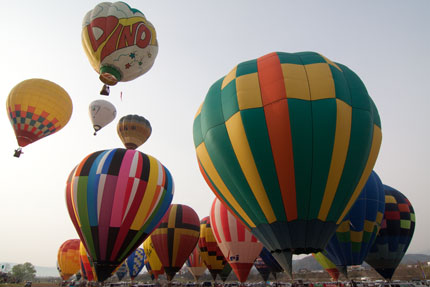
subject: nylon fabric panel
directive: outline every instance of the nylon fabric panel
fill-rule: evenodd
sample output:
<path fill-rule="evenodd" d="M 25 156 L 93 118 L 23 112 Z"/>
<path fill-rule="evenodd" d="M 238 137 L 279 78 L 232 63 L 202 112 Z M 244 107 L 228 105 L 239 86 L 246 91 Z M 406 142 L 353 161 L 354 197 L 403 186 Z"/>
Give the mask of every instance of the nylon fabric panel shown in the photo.
<path fill-rule="evenodd" d="M 308 219 L 313 219 L 317 218 L 321 220 L 325 220 L 325 218 L 319 218 L 318 215 L 323 205 L 325 196 L 326 198 L 325 190 L 331 162 L 335 136 L 336 118 L 337 108 L 335 99 L 324 99 L 326 100 L 312 101 L 312 143 L 312 172 L 311 195 L 309 206 L 309 212 Z"/>
<path fill-rule="evenodd" d="M 296 99 L 307 100 L 307 101 L 311 100 L 309 87 L 305 67 L 301 65 L 285 63 L 281 65 L 284 80 L 284 84 L 286 92 L 286 97 L 289 99 L 295 98 Z"/>
<path fill-rule="evenodd" d="M 246 133 L 244 129 L 241 113 L 237 113 L 225 122 L 226 129 L 235 154 L 242 171 L 253 194 L 257 201 L 258 206 L 260 207 L 266 217 L 267 221 L 272 222 L 275 220 L 275 216 L 260 177 L 248 142 Z M 254 208 L 258 208 L 256 205 Z"/>
<path fill-rule="evenodd" d="M 224 123 L 224 116 L 222 111 L 221 92 L 221 86 L 223 78 L 222 78 L 212 85 L 209 90 L 207 96 L 207 100 L 203 103 L 200 115 L 201 128 L 201 132 L 206 143 L 206 137 L 209 130 L 215 127 Z"/>
<path fill-rule="evenodd" d="M 301 160 L 294 161 L 296 189 L 300 191 L 296 193 L 297 216 L 299 220 L 302 220 L 312 218 L 309 213 L 309 202 L 311 198 L 312 169 L 309 168 L 312 164 L 313 145 L 312 144 L 312 124 L 312 102 L 295 99 L 288 99 L 289 110 L 290 114 L 290 123 L 292 139 L 293 153 L 294 158 L 300 158 Z"/>
<path fill-rule="evenodd" d="M 265 190 L 273 212 L 277 220 L 286 220 L 284 208 L 273 157 L 266 155 L 272 152 L 263 109 L 259 108 L 260 109 L 252 109 L 244 110 L 240 112 L 245 133 L 248 139 L 251 139 L 248 142 L 258 173 L 263 185 L 262 190 Z M 235 207 L 236 210 L 239 210 Z"/>
<path fill-rule="evenodd" d="M 242 172 L 240 165 L 237 160 L 236 155 L 230 141 L 225 125 L 220 125 L 213 128 L 206 134 L 205 143 L 208 153 L 218 173 L 231 193 L 235 194 L 235 199 L 244 210 L 254 224 L 258 225 L 261 222 L 265 222 L 266 220 L 265 216 L 253 194 Z M 210 173 L 208 177 L 213 177 Z"/>
<path fill-rule="evenodd" d="M 337 109 L 336 118 L 334 143 L 332 151 L 332 157 L 328 176 L 320 211 L 318 215 L 318 219 L 325 220 L 334 198 L 337 191 L 337 189 L 342 173 L 348 150 L 351 130 L 351 124 L 352 110 L 350 106 L 341 101 L 336 99 L 336 103 Z"/>
<path fill-rule="evenodd" d="M 255 226 L 251 220 L 246 214 L 239 204 L 233 196 L 225 184 L 216 170 L 214 165 L 210 158 L 204 143 L 202 143 L 196 150 L 198 158 L 198 162 L 200 170 L 206 181 L 209 186 L 217 196 L 221 196 L 226 203 L 228 199 L 230 207 L 234 208 L 239 215 L 248 226 Z"/>

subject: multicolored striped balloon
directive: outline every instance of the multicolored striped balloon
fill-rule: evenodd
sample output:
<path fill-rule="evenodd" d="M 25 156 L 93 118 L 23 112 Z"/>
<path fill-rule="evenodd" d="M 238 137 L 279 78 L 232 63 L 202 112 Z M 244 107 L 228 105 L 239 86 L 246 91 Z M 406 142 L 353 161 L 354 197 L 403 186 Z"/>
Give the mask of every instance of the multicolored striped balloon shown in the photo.
<path fill-rule="evenodd" d="M 198 246 L 200 250 L 200 255 L 202 259 L 207 267 L 213 279 L 216 280 L 216 276 L 222 272 L 227 263 L 227 261 L 219 247 L 212 229 L 209 216 L 202 218 L 200 224 L 200 237 L 198 242 Z M 230 270 L 228 274 L 232 271 L 230 266 Z"/>
<path fill-rule="evenodd" d="M 250 231 L 246 229 L 245 225 L 232 214 L 219 199 L 215 198 L 212 205 L 210 217 L 211 225 L 218 245 L 240 282 L 246 282 L 247 278 L 255 260 L 259 255 L 263 247 L 263 245 L 254 237 Z"/>
<path fill-rule="evenodd" d="M 133 279 L 140 273 L 144 266 L 144 249 L 142 248 L 138 248 L 129 256 L 128 256 L 125 262 L 127 266 L 131 280 L 135 280 Z"/>
<path fill-rule="evenodd" d="M 201 172 L 210 188 L 248 227 L 252 232 L 272 253 L 285 270 L 290 269 L 292 255 L 322 251 L 340 223 L 358 197 L 372 170 L 378 154 L 382 138 L 380 119 L 376 107 L 359 77 L 346 66 L 333 62 L 321 55 L 313 52 L 289 53 L 276 52 L 239 64 L 211 86 L 195 117 L 193 129 L 194 143 Z"/>
<path fill-rule="evenodd" d="M 349 212 L 345 217 L 328 243 L 325 249 L 326 255 L 335 265 L 347 270 L 346 266 L 358 265 L 362 264 L 370 249 L 379 231 L 382 221 L 385 208 L 385 195 L 383 185 L 380 179 L 373 170 L 360 195 Z"/>
<path fill-rule="evenodd" d="M 182 267 L 189 256 L 195 247 L 199 238 L 199 218 L 195 211 L 190 206 L 179 204 L 172 204 L 156 229 L 150 235 L 155 250 L 164 268 L 168 280 L 171 281 L 175 275 Z"/>
<path fill-rule="evenodd" d="M 82 276 L 85 280 L 90 281 L 97 281 L 96 275 L 93 264 L 85 249 L 85 247 L 82 243 L 82 241 L 81 240 L 79 249 L 80 257 L 80 267 Z"/>
<path fill-rule="evenodd" d="M 126 259 L 146 238 L 155 228 L 168 209 L 172 200 L 174 187 L 170 172 L 157 160 L 151 156 L 135 150 L 128 150 L 119 148 L 95 152 L 89 155 L 73 170 L 69 177 L 66 190 L 66 201 L 70 217 L 94 264 L 98 280 L 103 281 L 109 277 L 114 269 Z"/>
<path fill-rule="evenodd" d="M 198 245 L 196 245 L 196 246 L 186 261 L 186 264 L 188 269 L 193 276 L 196 281 L 198 280 L 200 276 L 204 273 L 207 268 L 200 255 L 200 251 L 198 247 Z"/>
<path fill-rule="evenodd" d="M 151 235 L 144 241 L 143 245 L 144 251 L 148 261 L 146 265 L 149 272 L 150 269 L 151 271 L 151 276 L 152 274 L 157 281 L 159 275 L 164 274 L 164 269 L 162 264 L 154 248 L 154 246 L 151 239 Z M 149 266 L 150 268 L 147 267 Z"/>
<path fill-rule="evenodd" d="M 58 251 L 57 257 L 57 261 L 58 269 L 63 280 L 68 280 L 72 276 L 77 273 L 80 269 L 80 260 L 79 253 L 80 239 L 71 239 L 65 241 L 60 247 Z"/>
<path fill-rule="evenodd" d="M 384 185 L 385 197 L 385 210 L 381 228 L 372 247 L 365 260 L 371 266 L 385 279 L 390 280 L 408 248 L 414 233 L 416 220 L 414 210 L 409 200 L 399 191 L 389 186 Z"/>

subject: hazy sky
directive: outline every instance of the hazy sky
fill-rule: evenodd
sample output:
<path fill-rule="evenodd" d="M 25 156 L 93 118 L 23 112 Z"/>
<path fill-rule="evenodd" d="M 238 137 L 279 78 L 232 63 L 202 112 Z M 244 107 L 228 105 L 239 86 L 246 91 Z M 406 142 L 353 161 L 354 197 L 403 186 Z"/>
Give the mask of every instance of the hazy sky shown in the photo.
<path fill-rule="evenodd" d="M 205 183 L 197 166 L 192 134 L 193 118 L 209 87 L 241 61 L 253 59 L 274 51 L 292 52 L 317 51 L 332 60 L 348 66 L 361 77 L 378 108 L 382 123 L 383 141 L 375 169 L 384 183 L 396 188 L 408 197 L 415 209 L 417 222 L 414 238 L 408 252 L 418 252 L 429 250 L 430 219 L 429 116 L 430 96 L 430 1 L 300 1 L 266 1 L 238 0 L 232 1 L 170 0 L 126 1 L 133 7 L 142 11 L 155 27 L 158 36 L 159 52 L 153 67 L 148 73 L 133 81 L 112 87 L 109 100 L 117 107 L 118 118 L 94 137 L 87 107 L 91 101 L 103 98 L 98 94 L 101 86 L 96 72 L 91 68 L 81 45 L 81 25 L 84 15 L 96 5 L 99 1 L 83 1 L 30 0 L 26 1 L 9 1 L 0 18 L 1 36 L 0 54 L 2 54 L 0 96 L 3 103 L 14 86 L 23 80 L 31 78 L 44 78 L 61 85 L 72 97 L 74 108 L 70 122 L 63 130 L 24 148 L 24 154 L 18 159 L 12 156 L 17 144 L 4 107 L 0 111 L 1 144 L 0 155 L 0 262 L 22 263 L 27 261 L 40 266 L 55 266 L 58 248 L 65 240 L 78 237 L 67 212 L 64 193 L 66 179 L 71 169 L 87 155 L 98 150 L 123 146 L 116 132 L 116 122 L 121 116 L 132 113 L 143 115 L 151 122 L 153 133 L 149 140 L 138 150 L 155 156 L 170 170 L 174 178 L 176 190 L 173 202 L 188 205 L 195 209 L 200 218 L 207 216 L 214 196 Z"/>

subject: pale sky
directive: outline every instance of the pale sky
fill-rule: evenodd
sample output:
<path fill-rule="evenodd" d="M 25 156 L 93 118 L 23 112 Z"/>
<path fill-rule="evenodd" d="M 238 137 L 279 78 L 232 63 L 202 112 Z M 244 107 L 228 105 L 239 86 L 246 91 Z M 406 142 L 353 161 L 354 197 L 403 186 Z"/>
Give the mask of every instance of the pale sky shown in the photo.
<path fill-rule="evenodd" d="M 98 94 L 101 86 L 97 73 L 91 68 L 81 45 L 81 23 L 84 15 L 96 5 L 99 1 L 83 1 L 29 0 L 24 1 L 9 1 L 0 18 L 1 36 L 0 54 L 3 55 L 1 69 L 0 102 L 5 103 L 10 90 L 21 81 L 31 78 L 43 78 L 61 85 L 71 96 L 74 108 L 70 122 L 63 130 L 24 148 L 24 154 L 18 159 L 12 156 L 14 149 L 18 147 L 4 107 L 0 111 L 0 127 L 2 131 L 0 155 L 0 262 L 23 263 L 27 261 L 39 266 L 55 266 L 58 248 L 66 240 L 78 237 L 67 212 L 64 193 L 67 176 L 74 166 L 91 152 L 123 146 L 116 132 L 116 124 L 120 117 L 132 113 L 140 114 L 150 121 L 153 129 L 152 137 L 138 150 L 156 157 L 171 171 L 175 182 L 174 203 L 186 204 L 195 209 L 200 218 L 207 216 L 214 196 L 202 178 L 197 165 L 192 134 L 193 119 L 210 86 L 240 62 L 257 58 L 273 51 L 291 52 L 314 51 L 349 67 L 359 75 L 378 108 L 382 124 L 383 141 L 375 169 L 383 182 L 399 190 L 409 198 L 415 209 L 417 221 L 415 233 L 408 253 L 429 251 L 430 225 L 429 141 L 430 107 L 430 1 L 373 1 L 314 1 L 236 0 L 232 1 L 168 0 L 126 1 L 129 5 L 142 11 L 156 28 L 159 45 L 159 52 L 153 68 L 146 74 L 135 80 L 112 87 L 108 100 L 116 106 L 118 115 L 114 122 L 103 129 L 94 138 L 87 107 L 91 101 L 104 98 Z"/>

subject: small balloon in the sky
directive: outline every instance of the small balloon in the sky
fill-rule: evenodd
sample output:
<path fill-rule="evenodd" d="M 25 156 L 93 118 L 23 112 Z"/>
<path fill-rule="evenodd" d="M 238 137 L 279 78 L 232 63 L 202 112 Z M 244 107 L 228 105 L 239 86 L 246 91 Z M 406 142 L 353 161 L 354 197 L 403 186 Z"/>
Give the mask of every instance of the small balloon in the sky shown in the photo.
<path fill-rule="evenodd" d="M 14 156 L 19 157 L 22 152 L 22 148 L 40 139 L 48 136 L 62 129 L 68 122 L 71 116 L 73 108 L 72 101 L 67 92 L 60 86 L 50 81 L 42 79 L 28 79 L 16 85 L 10 92 L 6 102 L 7 113 L 11 124 L 14 130 L 19 147 L 15 152 Z"/>
<path fill-rule="evenodd" d="M 135 149 L 137 148 L 147 141 L 151 134 L 152 130 L 151 126 L 149 121 L 142 116 L 130 114 L 125 116 L 120 119 L 117 125 L 117 132 L 120 138 L 124 145 L 128 149 Z"/>
<path fill-rule="evenodd" d="M 115 106 L 109 102 L 105 100 L 96 100 L 92 102 L 91 102 L 89 106 L 89 114 L 93 125 L 94 131 L 94 135 L 96 135 L 98 131 L 108 124 L 113 121 L 117 114 Z"/>
<path fill-rule="evenodd" d="M 152 67 L 158 52 L 158 45 L 155 28 L 138 9 L 132 8 L 127 4 L 123 2 L 104 2 L 99 4 L 85 15 L 82 25 L 82 41 L 83 47 L 91 65 L 99 75 L 100 80 L 105 84 L 101 92 L 102 95 L 109 95 L 109 86 L 114 85 L 118 82 L 125 82 L 130 81 L 144 74 Z"/>

